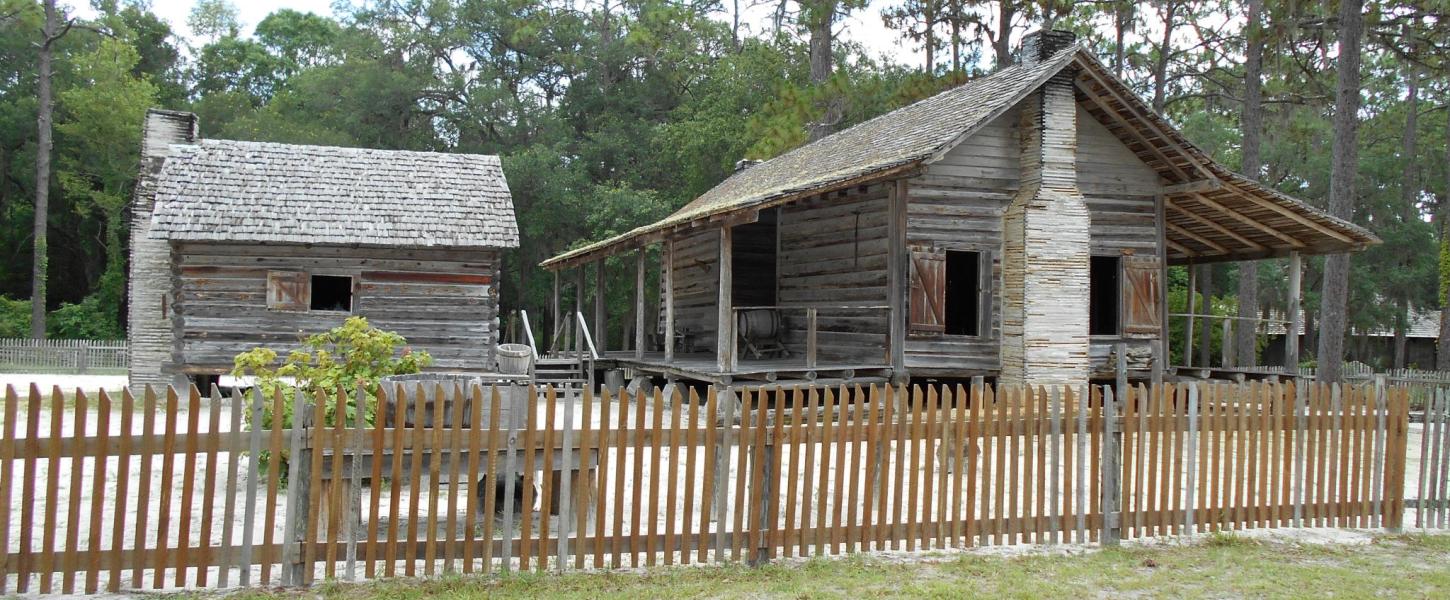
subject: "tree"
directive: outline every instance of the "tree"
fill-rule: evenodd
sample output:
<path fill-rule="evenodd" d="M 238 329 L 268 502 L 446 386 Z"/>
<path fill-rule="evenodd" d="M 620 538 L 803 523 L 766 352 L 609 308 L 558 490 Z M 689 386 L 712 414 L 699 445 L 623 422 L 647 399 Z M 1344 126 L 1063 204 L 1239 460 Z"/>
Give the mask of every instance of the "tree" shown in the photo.
<path fill-rule="evenodd" d="M 226 37 L 236 37 L 240 31 L 239 14 L 235 6 L 227 0 L 198 0 L 188 15 L 187 24 L 195 34 L 213 42 Z"/>
<path fill-rule="evenodd" d="M 1243 105 L 1240 122 L 1242 133 L 1240 170 L 1246 176 L 1257 181 L 1261 176 L 1262 116 L 1263 107 L 1262 98 L 1263 58 L 1264 51 L 1263 0 L 1246 0 L 1246 16 Z M 1241 318 L 1235 331 L 1233 354 L 1242 366 L 1258 365 L 1255 321 L 1250 321 L 1258 316 L 1258 262 L 1245 260 L 1239 264 L 1237 298 L 1237 315 Z"/>
<path fill-rule="evenodd" d="M 1358 161 L 1357 132 L 1360 102 L 1361 56 L 1364 31 L 1363 0 L 1341 0 L 1338 15 L 1338 71 L 1336 79 L 1336 97 L 1333 125 L 1332 161 L 1328 210 L 1331 215 L 1346 220 L 1354 216 Z M 1320 332 L 1316 356 L 1318 361 L 1317 375 L 1322 381 L 1338 382 L 1343 358 L 1350 265 L 1350 255 L 1336 254 L 1326 257 L 1320 313 Z"/>
<path fill-rule="evenodd" d="M 924 71 L 929 75 L 934 75 L 936 71 L 935 52 L 940 45 L 936 32 L 937 26 L 948 19 L 943 0 L 905 0 L 902 4 L 886 8 L 881 11 L 881 16 L 886 27 L 899 30 L 902 37 L 921 44 L 925 55 Z M 957 47 L 953 46 L 954 58 L 953 69 L 954 73 L 959 67 L 958 58 L 954 55 Z"/>
<path fill-rule="evenodd" d="M 39 46 L 37 70 L 37 146 L 35 162 L 35 195 L 34 208 L 31 307 L 31 336 L 40 340 L 46 337 L 46 322 L 48 261 L 49 187 L 51 172 L 53 97 L 53 56 L 55 44 L 69 32 L 75 23 L 70 20 L 62 20 L 57 10 L 55 0 L 43 0 L 45 16 Z"/>

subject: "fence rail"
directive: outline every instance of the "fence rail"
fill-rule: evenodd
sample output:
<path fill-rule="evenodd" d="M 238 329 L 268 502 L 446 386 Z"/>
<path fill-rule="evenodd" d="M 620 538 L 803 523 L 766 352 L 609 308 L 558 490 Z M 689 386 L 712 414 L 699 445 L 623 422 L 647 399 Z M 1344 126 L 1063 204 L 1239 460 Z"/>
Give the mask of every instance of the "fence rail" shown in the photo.
<path fill-rule="evenodd" d="M 1404 518 L 1409 406 L 1404 388 L 1380 385 L 1305 385 L 1291 383 L 1142 387 L 853 386 L 740 390 L 666 397 L 659 391 L 571 395 L 551 388 L 418 386 L 387 388 L 373 407 L 366 396 L 263 397 L 176 390 L 64 395 L 6 391 L 0 440 L 1 555 L 0 593 L 62 593 L 309 582 L 319 579 L 739 561 L 758 563 L 781 557 L 999 544 L 1082 542 L 1261 527 L 1400 527 Z M 298 409 L 290 423 L 277 418 L 290 405 Z"/>
<path fill-rule="evenodd" d="M 4 338 L 0 342 L 0 372 L 32 372 L 84 374 L 95 372 L 124 372 L 128 366 L 127 344 L 125 340 L 86 340 L 52 339 Z"/>

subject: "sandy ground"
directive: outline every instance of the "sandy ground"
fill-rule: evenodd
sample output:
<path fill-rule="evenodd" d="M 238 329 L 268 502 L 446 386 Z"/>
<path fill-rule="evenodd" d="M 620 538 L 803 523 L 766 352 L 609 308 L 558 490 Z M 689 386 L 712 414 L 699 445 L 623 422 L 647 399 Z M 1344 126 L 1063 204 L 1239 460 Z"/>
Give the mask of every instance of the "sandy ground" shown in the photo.
<path fill-rule="evenodd" d="M 213 469 L 204 456 L 191 463 L 176 455 L 171 480 L 163 480 L 162 460 L 154 457 L 148 483 L 150 499 L 143 511 L 137 504 L 141 486 L 140 459 L 129 460 L 125 512 L 116 511 L 120 462 L 113 458 L 105 463 L 105 484 L 98 499 L 104 510 L 95 510 L 94 461 L 87 461 L 77 478 L 70 459 L 59 460 L 60 477 L 53 491 L 44 484 L 50 467 L 47 460 L 37 460 L 33 466 L 13 462 L 7 540 L 9 552 L 19 551 L 26 522 L 33 549 L 41 560 L 54 555 L 73 537 L 80 549 L 90 547 L 92 526 L 99 524 L 99 548 L 113 548 L 112 532 L 118 514 L 123 516 L 123 548 L 135 547 L 138 536 L 136 523 L 144 511 L 147 522 L 139 534 L 148 548 L 155 548 L 164 514 L 172 546 L 179 539 L 183 500 L 176 492 L 188 472 L 196 478 L 188 536 L 193 544 L 202 538 L 201 507 L 211 504 L 209 544 L 219 547 L 227 536 L 236 545 L 245 535 L 242 519 L 246 506 L 247 462 L 241 457 L 218 451 Z M 689 469 L 685 450 L 671 454 L 667 438 L 658 457 L 647 443 L 643 453 L 628 448 L 621 454 L 609 450 L 602 456 L 607 483 L 589 505 L 597 510 L 599 497 L 604 499 L 603 511 L 591 514 L 587 531 L 593 534 L 602 520 L 606 535 L 633 534 L 637 528 L 641 534 L 664 533 L 675 523 L 675 533 L 687 519 L 696 528 L 712 519 L 701 514 L 705 484 L 704 452 L 698 449 L 693 470 Z M 815 466 L 809 493 L 803 476 L 798 476 L 794 490 L 783 479 L 779 493 L 795 492 L 795 503 L 778 507 L 778 517 L 812 515 L 813 524 L 835 531 L 850 521 L 836 518 L 837 507 L 830 501 L 838 485 L 849 494 L 853 473 L 862 498 L 869 461 L 856 466 L 854 449 L 848 448 L 840 485 L 837 481 L 837 457 L 822 445 L 811 445 L 808 451 Z M 406 536 L 413 505 L 411 487 L 400 488 L 400 504 L 389 509 L 391 488 L 384 484 L 375 489 L 364 486 L 359 492 L 363 518 L 372 519 L 372 493 L 380 493 L 379 531 L 386 531 L 393 520 Z M 419 539 L 426 539 L 428 515 L 436 515 L 436 535 L 441 539 L 448 530 L 448 489 L 445 480 L 436 485 L 424 478 L 418 487 L 420 515 Z M 1256 535 L 1278 535 L 1301 540 L 1351 543 L 1369 537 L 1365 530 L 1318 529 L 1251 530 Z M 69 409 L 58 424 L 63 436 L 73 436 L 82 424 L 87 436 L 97 435 L 98 416 L 93 407 L 82 416 Z M 1417 491 L 1422 427 L 1412 423 L 1406 486 L 1407 493 L 1413 497 Z M 992 553 L 1068 551 L 1082 546 L 1060 545 L 1049 551 L 1027 543 L 975 550 Z M 240 462 L 233 503 L 236 518 L 229 524 L 226 518 L 227 483 L 234 457 Z M 140 581 L 133 581 L 129 567 L 121 573 L 122 588 L 152 587 L 155 572 L 146 568 Z M 788 476 L 801 471 L 791 464 L 807 446 L 797 446 L 781 455 L 781 472 Z M 281 540 L 286 492 L 278 496 L 272 539 Z M 722 456 L 730 481 L 738 481 L 739 456 L 733 449 Z M 917 471 L 922 491 L 917 500 L 924 510 L 928 499 L 924 491 L 927 478 L 937 485 L 939 472 Z M 733 487 L 727 495 L 726 524 L 733 530 L 737 508 Z M 44 409 L 38 414 L 41 436 L 49 435 L 55 415 Z M 181 583 L 168 573 L 162 588 L 173 588 L 197 583 L 194 569 Z M 231 415 L 228 405 L 216 407 L 216 420 L 224 431 L 230 429 Z M 250 528 L 254 543 L 265 540 L 265 521 L 259 516 Z M 466 498 L 459 497 L 451 514 L 461 532 Z M 210 430 L 213 409 L 205 403 L 198 419 L 202 431 Z M 183 409 L 176 419 L 176 433 L 186 433 L 190 415 Z M 31 502 L 26 502 L 22 482 L 28 479 L 38 482 Z M 108 429 L 112 436 L 122 433 L 119 415 L 112 415 Z M 158 498 L 164 486 L 174 494 L 165 512 Z M 131 431 L 140 434 L 145 416 L 138 411 L 133 417 Z M 653 424 L 657 419 L 651 402 L 644 411 L 644 423 Z M 676 413 L 667 409 L 657 416 L 668 427 Z M 55 498 L 55 517 L 47 519 L 47 497 Z M 433 489 L 439 489 L 437 509 L 430 510 L 428 504 Z M 215 567 L 208 571 L 209 585 L 215 586 L 220 574 Z M 556 412 L 556 425 L 563 428 L 565 411 L 562 404 Z M 53 532 L 54 547 L 40 544 L 46 531 Z M 617 477 L 618 472 L 635 473 L 635 463 L 645 466 L 638 476 Z M 211 474 L 216 486 L 209 497 L 203 484 Z M 503 537 L 502 515 L 494 522 L 495 537 Z M 260 494 L 255 509 L 260 516 L 265 512 L 265 496 Z M 28 415 L 22 410 L 17 421 L 22 437 Z M 600 427 L 597 405 L 589 426 L 596 431 Z M 559 517 L 549 517 L 550 532 L 559 532 Z M 536 534 L 542 524 L 536 512 L 530 526 Z M 582 425 L 577 401 L 573 411 L 575 427 Z M 832 517 L 823 523 L 818 520 L 822 505 Z M 627 425 L 632 426 L 638 413 L 630 406 Z M 17 581 L 12 573 L 5 589 L 15 591 Z M 1415 510 L 1406 515 L 1407 529 L 1415 523 Z M 609 420 L 610 427 L 620 427 L 617 411 Z M 684 503 L 693 488 L 693 506 L 687 511 Z M 158 431 L 165 425 L 164 415 L 155 415 Z M 522 526 L 518 515 L 513 516 L 515 536 Z M 683 425 L 688 422 L 688 411 L 677 410 Z M 252 582 L 260 580 L 260 567 L 253 567 Z M 235 586 L 240 576 L 234 569 L 228 580 Z M 896 460 L 894 446 L 886 452 L 887 460 Z M 863 505 L 857 504 L 857 519 L 865 517 Z M 896 495 L 895 482 L 889 482 L 888 496 Z M 618 499 L 623 499 L 624 513 L 617 516 Z M 654 464 L 661 465 L 660 475 L 652 476 Z M 29 589 L 34 593 L 40 580 L 34 578 Z M 110 576 L 104 572 L 99 579 L 103 587 Z M 272 569 L 272 583 L 276 582 L 280 569 Z M 22 516 L 27 506 L 32 510 L 29 520 Z M 903 476 L 903 484 L 910 485 L 911 474 Z M 481 534 L 483 523 L 477 522 L 474 531 Z M 820 468 L 825 457 L 824 486 Z M 635 564 L 626 556 L 623 566 Z M 347 572 L 339 565 L 339 577 Z M 903 490 L 902 502 L 910 500 Z M 71 509 L 72 493 L 77 507 Z M 464 494 L 469 486 L 458 486 Z"/>

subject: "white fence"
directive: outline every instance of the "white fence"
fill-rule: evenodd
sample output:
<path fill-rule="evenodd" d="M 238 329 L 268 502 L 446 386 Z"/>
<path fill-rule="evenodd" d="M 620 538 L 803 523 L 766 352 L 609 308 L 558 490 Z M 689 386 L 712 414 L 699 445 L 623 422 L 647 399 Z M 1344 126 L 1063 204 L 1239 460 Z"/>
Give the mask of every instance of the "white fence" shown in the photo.
<path fill-rule="evenodd" d="M 122 340 L 20 339 L 0 339 L 0 372 L 90 373 L 101 372 L 124 372 L 128 366 L 127 342 Z"/>

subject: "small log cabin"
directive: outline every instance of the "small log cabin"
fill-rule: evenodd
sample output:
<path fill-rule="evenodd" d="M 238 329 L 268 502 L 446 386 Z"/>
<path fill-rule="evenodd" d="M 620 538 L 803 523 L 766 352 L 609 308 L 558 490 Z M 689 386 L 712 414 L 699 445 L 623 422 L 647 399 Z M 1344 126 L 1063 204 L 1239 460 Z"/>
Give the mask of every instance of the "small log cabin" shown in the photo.
<path fill-rule="evenodd" d="M 1291 257 L 1291 293 L 1297 302 L 1299 256 L 1358 251 L 1379 241 L 1371 233 L 1229 170 L 1195 146 L 1064 31 L 1039 31 L 1026 36 L 1016 64 L 757 164 L 744 163 L 731 177 L 662 221 L 551 258 L 541 265 L 586 295 L 585 271 L 610 255 L 637 252 L 635 341 L 631 352 L 605 352 L 607 361 L 641 375 L 720 382 L 876 377 L 893 379 L 984 377 L 1004 383 L 1078 383 L 1111 374 L 1119 346 L 1135 378 L 1162 374 L 1167 325 L 1165 268 L 1169 265 Z M 644 332 L 645 262 L 657 254 L 661 261 L 660 342 L 651 345 Z M 596 302 L 594 332 L 604 331 L 602 303 Z"/>
<path fill-rule="evenodd" d="M 498 157 L 198 139 L 195 115 L 152 109 L 144 124 L 142 173 L 132 208 L 129 306 L 130 376 L 132 385 L 180 383 L 188 377 L 213 376 L 231 371 L 235 354 L 263 345 L 284 354 L 304 337 L 330 329 L 352 315 L 365 316 L 375 326 L 402 334 L 412 347 L 430 352 L 436 369 L 477 372 L 494 370 L 500 251 L 518 246 L 518 232 L 509 190 Z"/>

